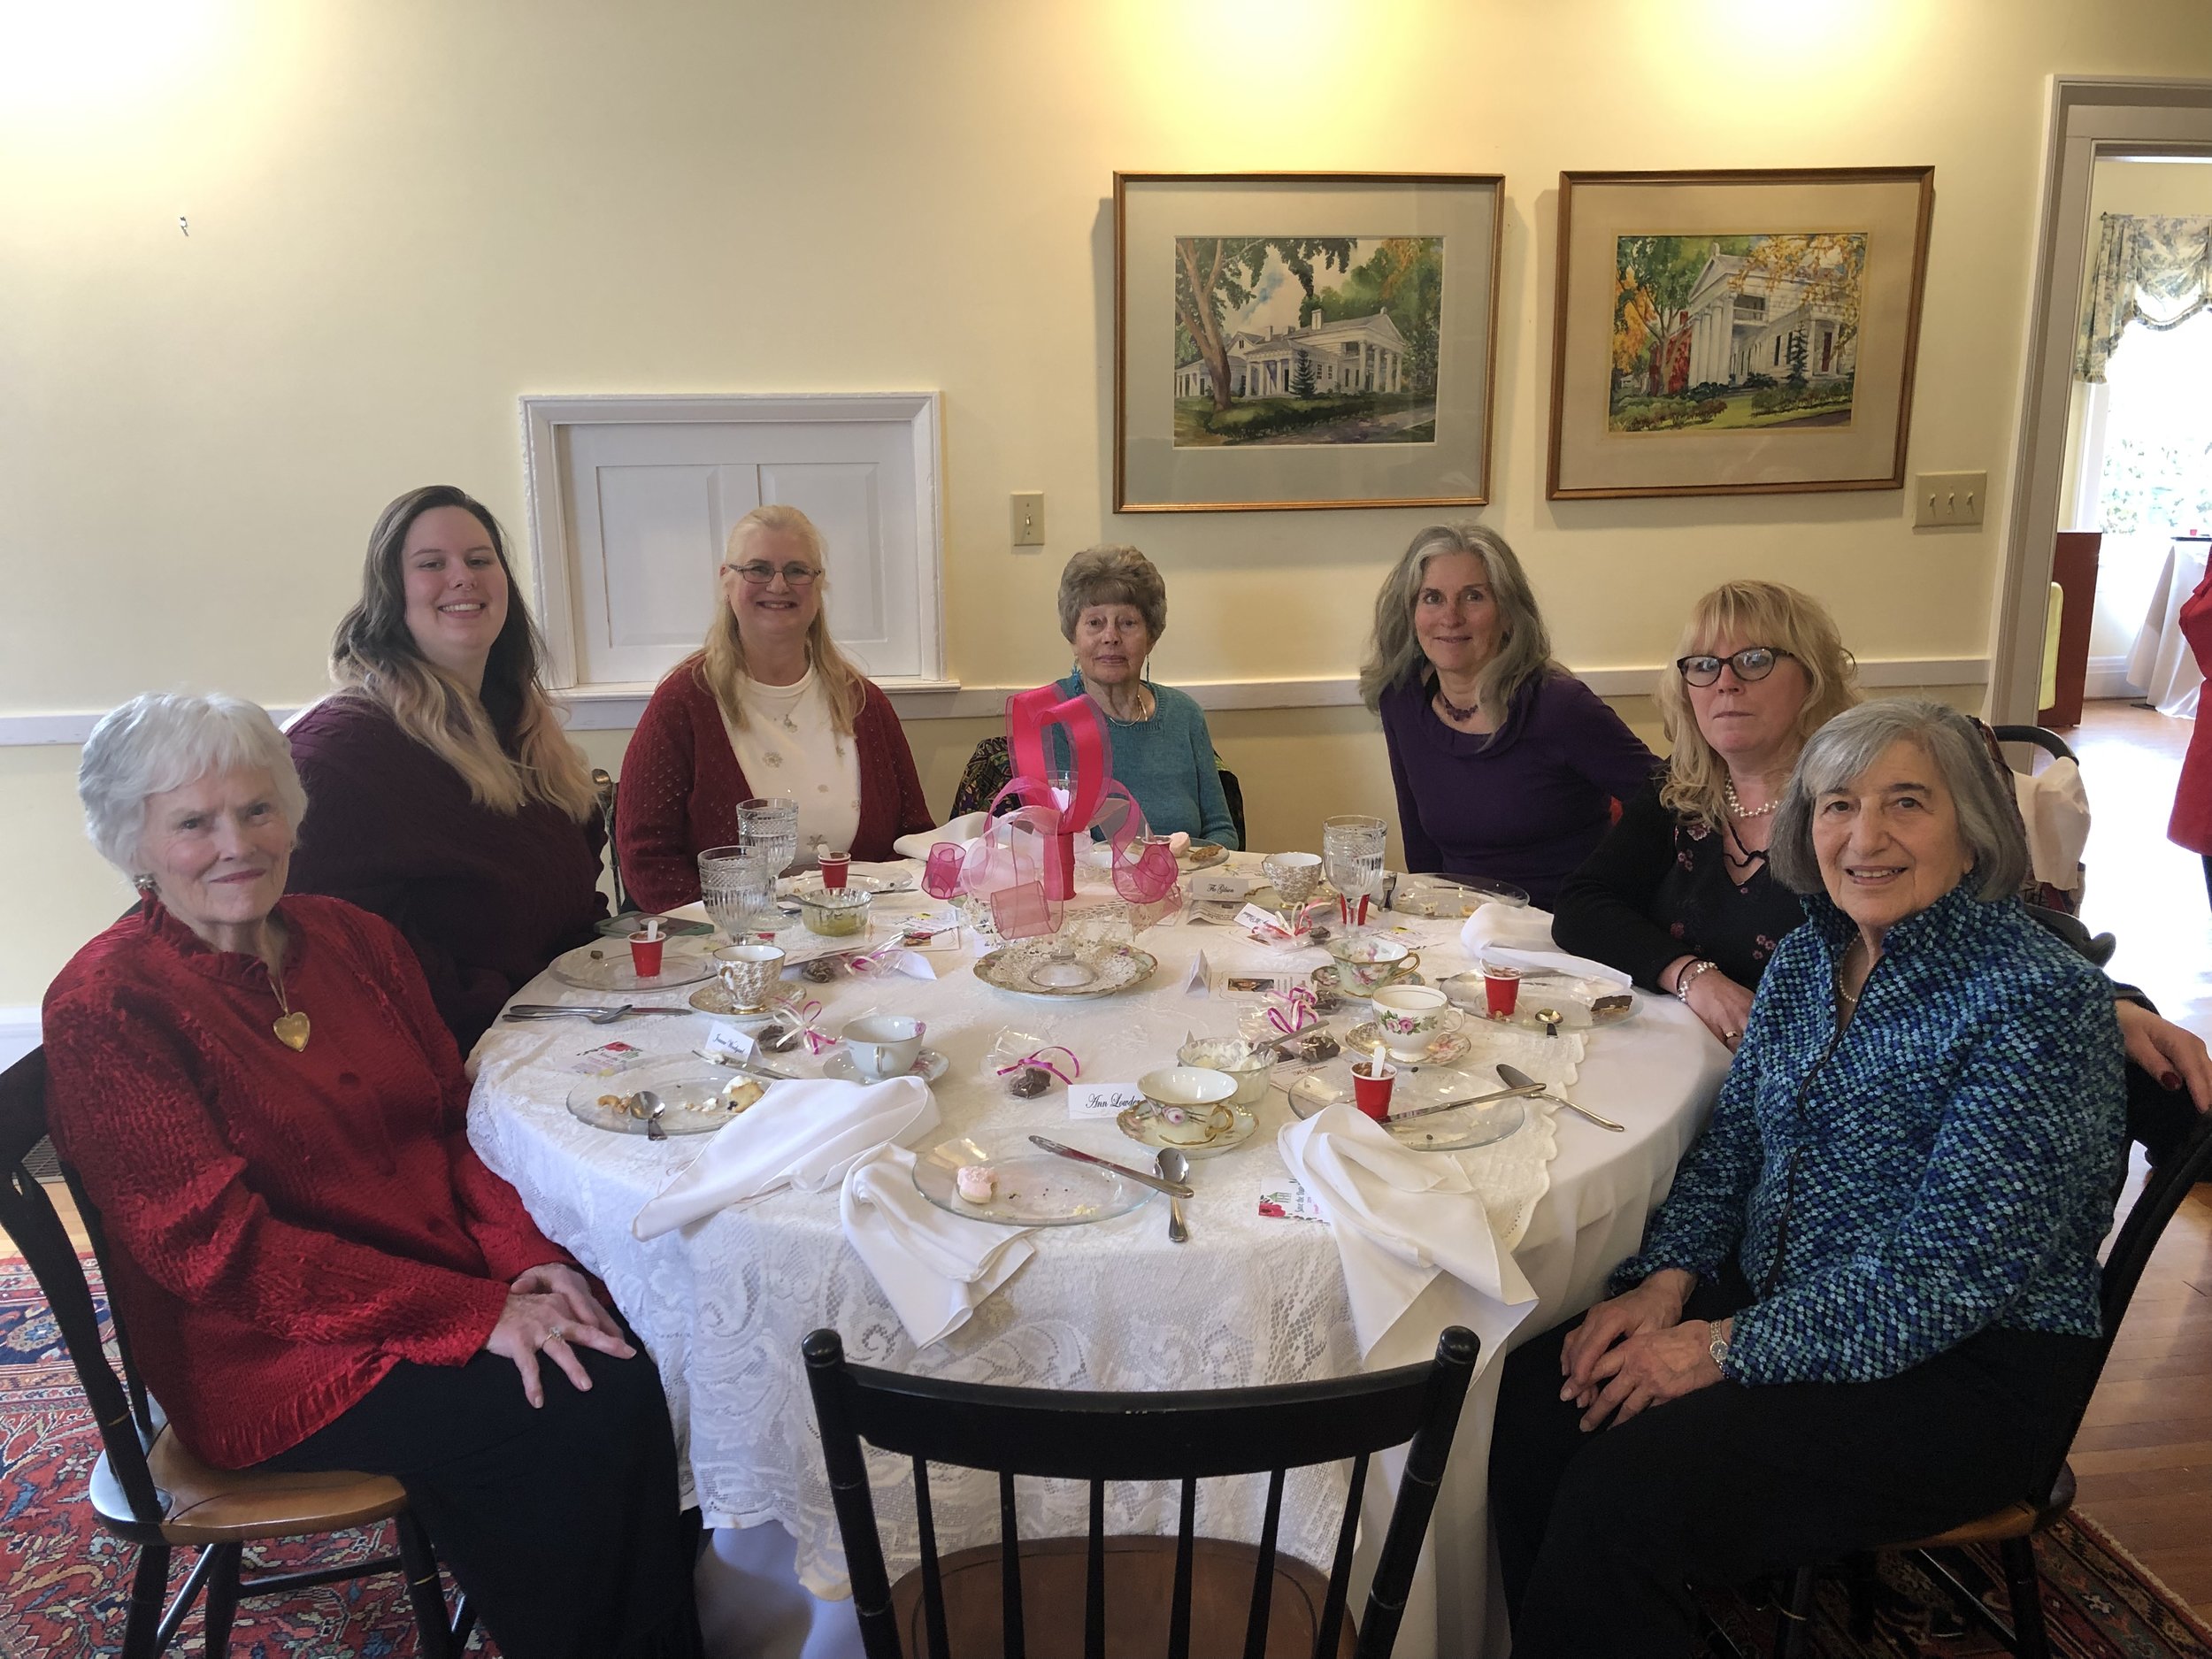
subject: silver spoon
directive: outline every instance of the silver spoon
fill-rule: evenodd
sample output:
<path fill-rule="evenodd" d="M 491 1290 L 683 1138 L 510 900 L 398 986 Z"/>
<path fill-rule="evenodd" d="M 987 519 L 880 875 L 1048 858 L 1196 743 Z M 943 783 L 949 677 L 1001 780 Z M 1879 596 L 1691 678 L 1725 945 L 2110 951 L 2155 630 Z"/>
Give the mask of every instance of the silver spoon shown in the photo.
<path fill-rule="evenodd" d="M 645 1115 L 647 1137 L 653 1141 L 665 1141 L 668 1137 L 658 1120 L 667 1108 L 667 1102 L 654 1091 L 647 1089 L 639 1091 L 635 1099 L 635 1106 Z"/>
<path fill-rule="evenodd" d="M 1173 1182 L 1187 1183 L 1188 1170 L 1187 1159 L 1182 1151 L 1171 1148 L 1157 1152 L 1155 1165 L 1163 1178 Z M 1172 1194 L 1169 1194 L 1170 1215 L 1169 1235 L 1171 1241 L 1179 1244 L 1188 1241 L 1189 1235 L 1183 1214 L 1182 1201 Z"/>
<path fill-rule="evenodd" d="M 1540 1097 L 1553 1100 L 1572 1110 L 1601 1127 L 1610 1131 L 1624 1132 L 1624 1125 L 1593 1111 L 1547 1089 Z M 1499 1064 L 1496 1067 L 1501 1079 L 1517 1088 L 1525 1087 L 1545 1088 L 1526 1074 L 1508 1064 Z"/>

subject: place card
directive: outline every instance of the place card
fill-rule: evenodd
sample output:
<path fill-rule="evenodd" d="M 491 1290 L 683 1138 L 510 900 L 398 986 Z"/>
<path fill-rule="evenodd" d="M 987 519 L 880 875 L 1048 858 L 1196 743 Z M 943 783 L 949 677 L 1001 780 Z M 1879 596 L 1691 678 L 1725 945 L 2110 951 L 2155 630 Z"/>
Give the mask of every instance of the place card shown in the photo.
<path fill-rule="evenodd" d="M 1326 1218 L 1316 1202 L 1302 1186 L 1294 1179 L 1289 1189 L 1263 1193 L 1259 1197 L 1257 1213 L 1263 1217 L 1325 1222 Z"/>
<path fill-rule="evenodd" d="M 588 1076 L 611 1075 L 642 1064 L 655 1057 L 652 1054 L 627 1042 L 613 1041 L 584 1052 L 565 1064 L 562 1069 L 569 1072 Z"/>
<path fill-rule="evenodd" d="M 1115 1118 L 1125 1109 L 1143 1105 L 1145 1096 L 1134 1083 L 1093 1083 L 1079 1082 L 1068 1085 L 1069 1116 L 1072 1118 Z"/>
<path fill-rule="evenodd" d="M 1248 895 L 1255 884 L 1250 876 L 1225 872 L 1203 872 L 1194 874 L 1188 879 L 1191 898 L 1197 902 L 1234 902 L 1242 901 Z"/>
<path fill-rule="evenodd" d="M 1202 996 L 1209 995 L 1211 986 L 1211 971 L 1205 953 L 1202 951 L 1195 955 L 1183 987 L 1185 995 Z"/>
<path fill-rule="evenodd" d="M 1216 996 L 1233 1002 L 1262 1002 L 1271 997 L 1286 996 L 1293 990 L 1307 986 L 1310 975 L 1302 972 L 1241 969 L 1224 971 L 1215 976 L 1211 990 Z"/>

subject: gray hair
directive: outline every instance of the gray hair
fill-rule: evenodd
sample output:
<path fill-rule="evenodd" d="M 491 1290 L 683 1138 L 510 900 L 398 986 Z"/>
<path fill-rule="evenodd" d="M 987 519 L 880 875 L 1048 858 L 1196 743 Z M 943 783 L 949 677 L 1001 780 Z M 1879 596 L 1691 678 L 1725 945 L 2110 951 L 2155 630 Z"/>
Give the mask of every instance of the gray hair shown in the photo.
<path fill-rule="evenodd" d="M 1897 741 L 1909 741 L 1926 755 L 1952 800 L 1970 864 L 1977 898 L 1995 901 L 2018 892 L 2030 867 L 2025 836 L 2012 787 L 1973 721 L 1945 705 L 1921 698 L 1897 698 L 1869 702 L 1839 714 L 1811 736 L 1799 757 L 1778 807 L 1769 856 L 1771 871 L 1785 885 L 1801 895 L 1821 891 L 1824 884 L 1812 841 L 1813 812 L 1819 797 L 1847 787 Z"/>
<path fill-rule="evenodd" d="M 1437 525 L 1420 531 L 1387 575 L 1378 595 L 1371 649 L 1359 677 L 1361 697 L 1371 712 L 1378 710 L 1382 694 L 1396 686 L 1417 681 L 1425 660 L 1415 627 L 1415 611 L 1428 563 L 1436 557 L 1455 553 L 1472 555 L 1483 563 L 1502 626 L 1497 650 L 1478 676 L 1477 700 L 1495 732 L 1502 729 L 1510 702 L 1526 682 L 1555 670 L 1548 635 L 1520 562 L 1502 536 L 1484 526 Z"/>
<path fill-rule="evenodd" d="M 1149 559 L 1135 547 L 1119 544 L 1100 544 L 1083 549 L 1071 557 L 1061 576 L 1057 597 L 1058 616 L 1064 636 L 1072 642 L 1081 611 L 1094 605 L 1126 603 L 1139 611 L 1152 642 L 1156 644 L 1166 626 L 1166 595 L 1164 578 Z"/>
<path fill-rule="evenodd" d="M 277 804 L 295 833 L 305 811 L 306 799 L 287 741 L 265 710 L 256 703 L 228 696 L 148 693 L 115 708 L 98 721 L 82 749 L 77 781 L 88 837 L 104 857 L 134 879 L 141 873 L 140 857 L 148 797 L 184 787 L 212 772 L 265 769 L 273 782 Z"/>

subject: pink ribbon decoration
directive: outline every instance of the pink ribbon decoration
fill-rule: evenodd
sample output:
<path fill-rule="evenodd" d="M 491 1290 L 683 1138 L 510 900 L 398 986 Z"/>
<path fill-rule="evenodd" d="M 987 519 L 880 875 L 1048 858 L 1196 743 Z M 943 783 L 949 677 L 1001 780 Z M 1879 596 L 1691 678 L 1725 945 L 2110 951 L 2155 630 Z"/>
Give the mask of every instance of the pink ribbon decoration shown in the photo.
<path fill-rule="evenodd" d="M 1006 703 L 1011 779 L 1008 787 L 1026 807 L 1045 809 L 1056 815 L 1042 876 L 1048 897 L 1064 902 L 1073 896 L 1073 836 L 1088 828 L 1111 780 L 1110 749 L 1102 715 L 1087 695 L 1064 697 L 1056 684 L 1016 694 Z M 1070 747 L 1072 786 L 1069 799 L 1063 805 L 1047 783 L 1046 730 L 1056 724 L 1064 729 Z"/>
<path fill-rule="evenodd" d="M 962 873 L 964 849 L 954 843 L 941 842 L 930 847 L 922 879 L 922 887 L 930 895 L 941 901 L 950 902 L 963 891 Z"/>
<path fill-rule="evenodd" d="M 823 1008 L 821 1001 L 810 999 L 802 1002 L 787 1003 L 782 1012 L 807 1044 L 810 1055 L 818 1056 L 824 1050 L 835 1045 L 837 1039 L 819 1031 L 816 1021 Z"/>
<path fill-rule="evenodd" d="M 1070 1084 L 1081 1075 L 1080 1061 L 1071 1050 L 1061 1045 L 1051 1045 L 1037 1050 L 1010 1064 L 997 1068 L 996 1074 L 1002 1076 L 1033 1066 L 1046 1071 L 1065 1084 Z M 1056 1053 L 1065 1056 L 1070 1070 L 1066 1072 L 1046 1056 Z"/>
<path fill-rule="evenodd" d="M 1279 1033 L 1287 1035 L 1320 1020 L 1313 994 L 1299 986 L 1279 998 L 1279 1005 L 1268 1010 L 1268 1020 Z"/>

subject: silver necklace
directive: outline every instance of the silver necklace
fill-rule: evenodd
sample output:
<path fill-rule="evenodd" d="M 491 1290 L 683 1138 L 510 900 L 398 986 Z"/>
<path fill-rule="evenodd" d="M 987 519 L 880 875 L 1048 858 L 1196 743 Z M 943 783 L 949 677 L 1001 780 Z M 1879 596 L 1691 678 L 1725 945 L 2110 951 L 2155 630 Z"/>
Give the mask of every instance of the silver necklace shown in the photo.
<path fill-rule="evenodd" d="M 1779 806 L 1779 799 L 1774 800 L 1757 809 L 1747 810 L 1741 806 L 1732 778 L 1728 778 L 1724 780 L 1724 795 L 1732 816 L 1740 819 L 1748 819 L 1764 817 L 1773 813 Z"/>

